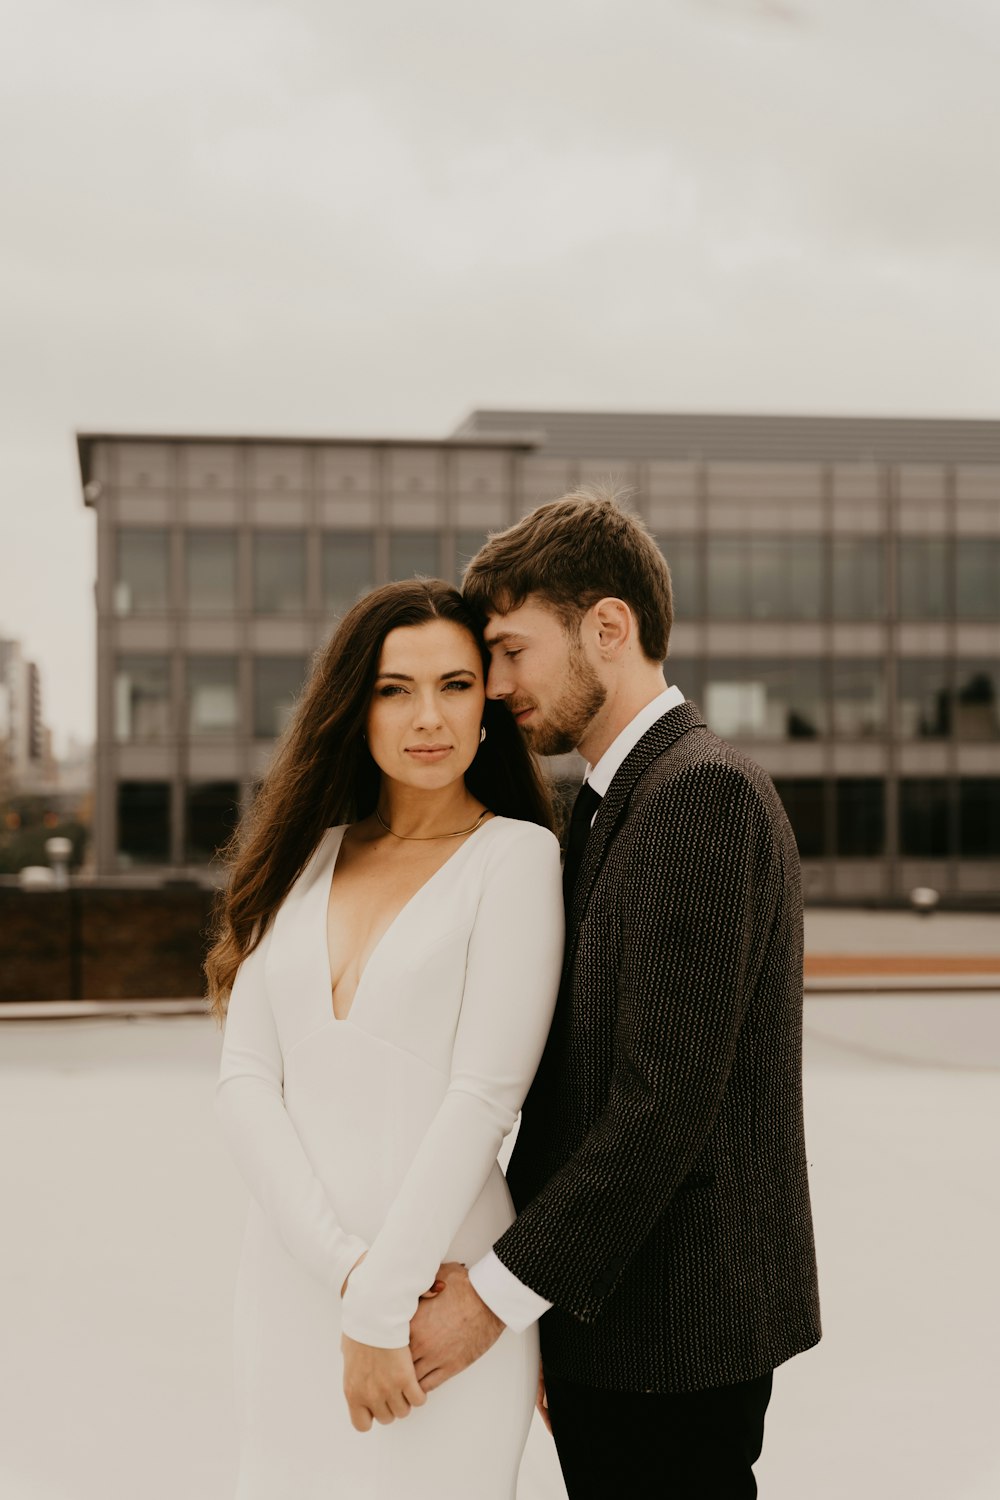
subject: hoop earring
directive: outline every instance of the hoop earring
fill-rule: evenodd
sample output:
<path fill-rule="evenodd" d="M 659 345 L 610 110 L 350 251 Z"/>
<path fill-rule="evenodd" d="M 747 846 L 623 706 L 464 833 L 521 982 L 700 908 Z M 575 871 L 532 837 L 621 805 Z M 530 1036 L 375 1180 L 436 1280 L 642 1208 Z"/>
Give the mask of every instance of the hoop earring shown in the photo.
<path fill-rule="evenodd" d="M 487 734 L 485 725 L 481 726 L 480 745 L 486 740 Z"/>

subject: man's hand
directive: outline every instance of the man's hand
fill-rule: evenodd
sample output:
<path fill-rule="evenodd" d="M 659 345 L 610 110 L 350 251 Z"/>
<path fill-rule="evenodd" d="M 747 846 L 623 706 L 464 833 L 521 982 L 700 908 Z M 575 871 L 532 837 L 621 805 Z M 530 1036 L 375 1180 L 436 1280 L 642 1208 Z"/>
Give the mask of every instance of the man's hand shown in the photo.
<path fill-rule="evenodd" d="M 383 1349 L 354 1341 L 346 1335 L 341 1335 L 344 1364 L 344 1389 L 352 1424 L 359 1431 L 370 1431 L 373 1419 L 383 1425 L 408 1415 L 412 1407 L 424 1405 L 427 1397 L 417 1381 L 410 1352 L 407 1348 Z"/>
<path fill-rule="evenodd" d="M 438 1276 L 445 1286 L 439 1295 L 421 1300 L 411 1326 L 410 1350 L 416 1376 L 422 1391 L 433 1390 L 468 1367 L 494 1344 L 506 1326 L 482 1301 L 470 1283 L 466 1267 L 457 1263 L 447 1263 L 440 1268 Z"/>

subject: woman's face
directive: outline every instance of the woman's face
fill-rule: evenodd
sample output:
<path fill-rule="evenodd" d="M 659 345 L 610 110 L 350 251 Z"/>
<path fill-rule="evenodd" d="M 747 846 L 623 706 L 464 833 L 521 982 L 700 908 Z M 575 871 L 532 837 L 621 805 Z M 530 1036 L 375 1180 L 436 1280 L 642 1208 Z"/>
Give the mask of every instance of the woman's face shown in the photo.
<path fill-rule="evenodd" d="M 428 791 L 441 789 L 462 778 L 479 748 L 486 691 L 480 649 L 469 631 L 451 621 L 437 619 L 426 623 L 392 630 L 384 639 L 366 723 L 368 750 L 385 777 L 407 786 Z"/>

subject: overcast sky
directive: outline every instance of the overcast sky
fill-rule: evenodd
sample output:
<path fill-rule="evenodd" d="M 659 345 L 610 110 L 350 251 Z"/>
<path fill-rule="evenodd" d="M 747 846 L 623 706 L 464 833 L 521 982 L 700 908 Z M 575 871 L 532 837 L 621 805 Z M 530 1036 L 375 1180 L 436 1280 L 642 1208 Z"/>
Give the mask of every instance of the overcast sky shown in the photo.
<path fill-rule="evenodd" d="M 20 638 L 42 669 L 46 717 L 60 733 L 93 734 L 94 516 L 82 507 L 73 435 L 76 430 L 444 436 L 474 406 L 1000 417 L 1000 9 L 993 0 L 512 0 L 488 6 L 445 0 L 34 0 L 7 11 L 0 96 L 3 524 L 0 554 L 0 634 Z"/>

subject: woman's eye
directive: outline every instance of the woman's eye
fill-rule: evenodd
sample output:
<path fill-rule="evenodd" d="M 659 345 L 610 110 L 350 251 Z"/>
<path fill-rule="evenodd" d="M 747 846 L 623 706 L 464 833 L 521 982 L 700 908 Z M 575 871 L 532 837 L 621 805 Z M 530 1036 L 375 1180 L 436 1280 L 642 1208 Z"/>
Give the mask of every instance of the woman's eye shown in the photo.
<path fill-rule="evenodd" d="M 400 684 L 390 684 L 382 686 L 378 690 L 378 697 L 385 698 L 396 696 L 406 690 Z"/>
<path fill-rule="evenodd" d="M 471 682 L 463 680 L 454 680 L 445 684 L 445 691 L 455 690 L 461 692 L 467 691 L 472 686 Z"/>

